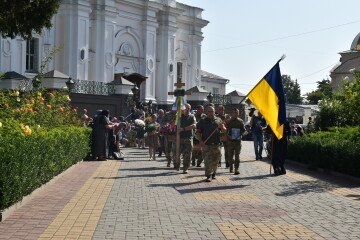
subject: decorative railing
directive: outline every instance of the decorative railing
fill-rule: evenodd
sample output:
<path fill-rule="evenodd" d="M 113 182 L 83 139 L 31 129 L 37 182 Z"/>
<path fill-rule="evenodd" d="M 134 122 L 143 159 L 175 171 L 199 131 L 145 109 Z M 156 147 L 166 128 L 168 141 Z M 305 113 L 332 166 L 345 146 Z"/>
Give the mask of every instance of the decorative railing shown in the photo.
<path fill-rule="evenodd" d="M 213 94 L 212 101 L 212 103 L 217 104 L 227 105 L 232 104 L 231 96 L 224 95 L 218 94 Z"/>
<path fill-rule="evenodd" d="M 18 90 L 26 92 L 29 91 L 33 90 L 34 88 L 33 84 L 32 79 L 24 79 L 20 81 L 20 83 L 17 88 L 18 88 Z"/>
<path fill-rule="evenodd" d="M 113 85 L 110 85 L 102 82 L 83 80 L 73 80 L 75 84 L 74 85 L 70 91 L 73 93 L 89 94 L 98 95 L 113 95 L 115 94 L 115 90 Z"/>

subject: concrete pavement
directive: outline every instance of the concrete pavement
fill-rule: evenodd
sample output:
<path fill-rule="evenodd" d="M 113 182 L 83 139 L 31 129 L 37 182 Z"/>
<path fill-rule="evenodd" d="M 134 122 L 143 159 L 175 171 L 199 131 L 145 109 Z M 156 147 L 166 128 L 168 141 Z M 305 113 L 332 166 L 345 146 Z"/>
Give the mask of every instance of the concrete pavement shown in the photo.
<path fill-rule="evenodd" d="M 232 175 L 223 167 L 219 169 L 217 179 L 209 183 L 204 182 L 204 168 L 192 167 L 186 175 L 171 168 L 167 168 L 165 158 L 161 157 L 154 161 L 149 161 L 147 149 L 127 148 L 122 151 L 127 155 L 124 161 L 109 160 L 105 162 L 84 162 L 68 171 L 54 183 L 0 224 L 0 239 L 220 239 L 360 239 L 360 186 L 345 179 L 288 165 L 288 175 L 275 177 L 269 174 L 269 164 L 265 161 L 255 161 L 251 142 L 243 142 L 241 157 L 240 175 Z"/>

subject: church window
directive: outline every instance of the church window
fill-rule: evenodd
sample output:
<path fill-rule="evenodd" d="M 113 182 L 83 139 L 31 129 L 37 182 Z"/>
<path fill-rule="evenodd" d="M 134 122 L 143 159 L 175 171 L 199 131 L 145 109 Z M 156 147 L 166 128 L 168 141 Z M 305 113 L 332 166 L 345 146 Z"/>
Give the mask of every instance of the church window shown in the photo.
<path fill-rule="evenodd" d="M 26 45 L 26 72 L 36 72 L 38 69 L 38 65 L 39 53 L 38 48 L 39 50 L 39 40 L 35 38 L 36 39 L 31 39 L 27 40 Z"/>
<path fill-rule="evenodd" d="M 80 52 L 80 59 L 83 60 L 85 59 L 85 49 L 81 49 Z"/>
<path fill-rule="evenodd" d="M 219 88 L 213 88 L 213 94 L 219 94 Z"/>

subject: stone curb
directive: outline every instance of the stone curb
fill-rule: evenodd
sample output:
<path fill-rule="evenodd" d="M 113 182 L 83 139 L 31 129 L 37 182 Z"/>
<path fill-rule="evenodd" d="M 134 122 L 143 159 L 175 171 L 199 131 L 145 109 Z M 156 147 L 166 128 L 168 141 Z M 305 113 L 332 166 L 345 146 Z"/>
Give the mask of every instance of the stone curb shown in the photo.
<path fill-rule="evenodd" d="M 66 173 L 70 172 L 71 171 L 81 163 L 84 161 L 81 161 L 71 166 L 63 172 L 59 174 L 49 181 L 33 191 L 33 192 L 26 196 L 21 200 L 13 205 L 5 209 L 0 211 L 0 222 L 2 222 L 16 211 L 34 198 L 39 194 L 46 190 L 47 188 L 53 184 L 61 177 Z"/>

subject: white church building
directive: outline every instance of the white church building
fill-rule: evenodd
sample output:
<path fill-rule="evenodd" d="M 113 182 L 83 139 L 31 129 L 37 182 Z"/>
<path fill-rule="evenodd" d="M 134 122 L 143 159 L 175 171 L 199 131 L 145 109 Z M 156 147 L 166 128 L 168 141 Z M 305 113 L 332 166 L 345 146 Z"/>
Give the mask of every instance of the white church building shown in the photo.
<path fill-rule="evenodd" d="M 183 4 L 174 0 L 64 0 L 57 13 L 53 18 L 53 28 L 45 29 L 41 35 L 35 34 L 31 40 L 0 38 L 0 72 L 8 72 L 13 71 L 31 79 L 39 69 L 42 60 L 52 48 L 62 47 L 62 49 L 49 64 L 48 71 L 55 70 L 59 76 L 69 76 L 73 79 L 78 80 L 107 83 L 114 81 L 115 75 L 128 74 L 134 73 L 144 77 L 145 81 L 140 84 L 140 99 L 145 102 L 150 100 L 159 105 L 168 105 L 174 102 L 174 97 L 167 94 L 173 90 L 177 77 L 181 76 L 187 90 L 196 86 L 201 87 L 201 43 L 203 39 L 202 29 L 209 23 L 201 17 L 203 9 Z M 123 84 L 119 90 L 122 94 L 131 93 L 129 85 Z M 50 76 L 46 81 L 55 82 Z"/>

